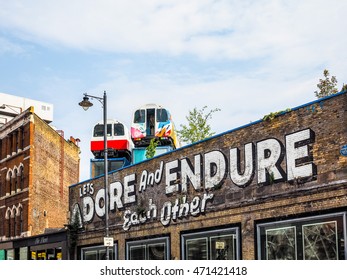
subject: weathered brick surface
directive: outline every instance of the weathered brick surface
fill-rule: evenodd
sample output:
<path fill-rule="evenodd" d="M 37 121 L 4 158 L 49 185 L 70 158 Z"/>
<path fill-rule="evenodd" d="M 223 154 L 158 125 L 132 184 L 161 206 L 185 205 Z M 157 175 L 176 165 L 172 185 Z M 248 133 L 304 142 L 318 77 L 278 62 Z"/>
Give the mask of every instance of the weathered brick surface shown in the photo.
<path fill-rule="evenodd" d="M 54 130 L 36 116 L 33 125 L 33 134 L 31 154 L 32 158 L 31 173 L 33 179 L 33 183 L 31 191 L 31 197 L 29 204 L 31 209 L 29 219 L 29 224 L 32 225 L 32 231 L 33 235 L 41 233 L 44 228 L 56 228 L 63 227 L 67 222 L 68 196 L 68 186 L 77 182 L 79 177 L 79 153 L 78 149 L 73 143 L 69 143 Z"/>
<path fill-rule="evenodd" d="M 255 224 L 270 219 L 282 220 L 287 218 L 326 212 L 336 209 L 346 209 L 347 203 L 347 158 L 340 154 L 341 147 L 347 144 L 347 94 L 343 93 L 333 97 L 308 104 L 279 116 L 272 121 L 259 121 L 243 128 L 230 131 L 194 145 L 182 148 L 170 153 L 118 171 L 109 175 L 109 183 L 120 182 L 124 185 L 124 177 L 135 173 L 136 202 L 121 209 L 109 212 L 110 232 L 118 244 L 118 255 L 120 259 L 125 259 L 125 245 L 127 240 L 151 236 L 166 235 L 170 236 L 171 246 L 171 255 L 173 259 L 180 259 L 180 235 L 182 231 L 215 227 L 226 225 L 240 225 L 242 239 L 241 250 L 243 259 L 256 259 L 255 245 L 256 247 Z M 165 195 L 166 181 L 165 171 L 161 182 L 148 187 L 145 191 L 139 193 L 140 180 L 144 170 L 153 173 L 160 167 L 161 162 L 167 164 L 173 161 L 188 158 L 193 164 L 195 155 L 200 154 L 203 158 L 206 153 L 213 151 L 220 151 L 227 157 L 227 168 L 229 168 L 229 149 L 236 147 L 240 148 L 242 157 L 245 144 L 250 143 L 256 144 L 265 139 L 273 138 L 279 140 L 285 148 L 287 135 L 309 129 L 315 134 L 312 143 L 307 144 L 301 143 L 309 148 L 312 162 L 305 159 L 305 164 L 314 163 L 317 169 L 313 176 L 304 180 L 297 178 L 291 181 L 275 182 L 268 184 L 258 185 L 256 172 L 251 183 L 244 187 L 238 187 L 231 180 L 229 172 L 220 186 L 212 189 L 197 192 L 190 186 L 187 193 L 177 192 L 169 195 Z M 163 226 L 160 221 L 160 210 L 165 202 L 171 201 L 172 206 L 177 198 L 181 200 L 183 196 L 187 196 L 188 201 L 192 200 L 194 196 L 202 197 L 204 193 L 214 193 L 213 200 L 207 203 L 205 213 L 173 221 L 167 226 Z M 148 207 L 150 198 L 158 208 L 158 217 L 143 224 L 131 226 L 127 231 L 122 228 L 124 211 L 128 209 L 135 213 L 140 206 Z M 91 196 L 95 201 L 95 195 L 99 189 L 103 189 L 103 178 L 98 178 L 70 187 L 70 213 L 77 202 L 82 212 L 82 197 Z M 101 244 L 104 233 L 104 221 L 98 215 L 94 215 L 92 221 L 84 224 L 84 228 L 78 238 L 78 245 L 83 246 L 95 244 Z M 94 194 L 80 194 L 81 188 L 88 183 L 93 185 Z M 281 165 L 284 172 L 288 174 L 286 163 L 287 155 L 283 154 Z M 244 159 L 239 166 L 244 167 Z"/>

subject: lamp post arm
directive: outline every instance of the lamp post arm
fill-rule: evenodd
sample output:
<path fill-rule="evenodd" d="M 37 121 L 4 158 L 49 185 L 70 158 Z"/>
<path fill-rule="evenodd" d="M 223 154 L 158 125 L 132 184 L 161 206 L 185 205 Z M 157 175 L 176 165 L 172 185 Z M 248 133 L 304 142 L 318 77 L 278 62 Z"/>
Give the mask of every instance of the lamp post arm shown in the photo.
<path fill-rule="evenodd" d="M 85 98 L 86 97 L 89 97 L 93 99 L 97 99 L 103 106 L 103 107 L 107 105 L 105 105 L 106 99 L 106 91 L 104 91 L 104 95 L 105 96 L 101 97 L 90 95 L 86 93 L 84 93 Z"/>

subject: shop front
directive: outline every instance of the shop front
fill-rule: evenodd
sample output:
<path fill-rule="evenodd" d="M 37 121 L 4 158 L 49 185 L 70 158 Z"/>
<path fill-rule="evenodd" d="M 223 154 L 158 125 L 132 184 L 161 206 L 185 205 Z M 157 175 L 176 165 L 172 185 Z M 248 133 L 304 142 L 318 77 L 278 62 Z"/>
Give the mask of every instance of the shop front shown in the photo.
<path fill-rule="evenodd" d="M 25 238 L 15 239 L 13 241 L 0 243 L 0 259 L 7 260 L 64 260 L 68 259 L 68 239 L 67 230 L 61 229 L 56 231 L 40 235 Z"/>

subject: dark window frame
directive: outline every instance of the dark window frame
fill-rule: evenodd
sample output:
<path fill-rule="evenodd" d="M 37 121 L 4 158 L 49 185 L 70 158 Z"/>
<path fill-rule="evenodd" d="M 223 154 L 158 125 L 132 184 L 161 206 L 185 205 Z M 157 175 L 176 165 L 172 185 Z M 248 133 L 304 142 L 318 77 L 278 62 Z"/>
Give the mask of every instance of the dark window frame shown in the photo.
<path fill-rule="evenodd" d="M 222 254 L 228 253 L 232 253 L 233 259 L 237 260 L 241 260 L 241 242 L 240 227 L 236 225 L 231 226 L 220 228 L 213 228 L 215 229 L 207 228 L 197 231 L 185 233 L 181 233 L 181 252 L 182 260 L 189 260 L 188 256 L 189 254 L 187 250 L 187 242 L 202 239 L 206 239 L 206 254 L 207 260 L 213 260 L 218 259 L 213 257 L 214 251 L 216 255 L 221 256 L 220 259 L 223 259 Z M 226 252 L 224 248 L 219 250 L 224 250 L 224 252 L 215 252 L 217 249 L 213 245 L 212 239 L 219 238 L 223 238 L 227 236 L 233 236 L 233 248 L 231 248 L 231 251 Z"/>
<path fill-rule="evenodd" d="M 88 252 L 96 251 L 96 253 L 98 257 L 96 260 L 104 260 L 105 258 L 106 251 L 106 247 L 102 245 L 97 245 L 93 246 L 90 246 L 81 248 L 81 260 L 87 260 L 85 257 Z M 117 260 L 117 249 L 118 247 L 116 242 L 113 247 L 109 248 L 109 260 Z"/>
<path fill-rule="evenodd" d="M 336 246 L 337 250 L 336 255 L 337 259 L 347 259 L 347 244 L 341 241 L 347 239 L 346 220 L 346 212 L 338 212 L 312 216 L 308 217 L 294 218 L 279 221 L 258 223 L 256 227 L 256 235 L 257 259 L 261 260 L 272 259 L 292 259 L 303 260 L 307 259 L 307 247 L 304 246 L 309 242 L 305 234 L 304 230 L 310 226 L 315 227 L 319 230 L 319 225 L 323 225 L 320 230 L 324 230 L 324 225 L 329 227 L 329 224 L 336 223 L 335 229 L 336 231 Z M 291 227 L 296 236 L 290 237 L 288 233 Z M 284 241 L 280 234 L 281 230 L 287 239 Z M 271 231 L 275 233 L 272 235 L 266 234 Z M 278 234 L 278 238 L 276 240 L 276 230 Z M 316 250 L 320 250 L 317 244 Z M 329 241 L 327 238 L 325 242 Z"/>
<path fill-rule="evenodd" d="M 168 236 L 162 236 L 160 237 L 149 237 L 145 239 L 136 240 L 126 241 L 126 260 L 132 260 L 130 252 L 132 248 L 137 248 L 141 247 L 144 248 L 144 253 L 145 259 L 143 260 L 149 260 L 150 253 L 149 246 L 153 245 L 164 244 L 164 255 L 163 253 L 164 260 L 170 260 L 170 254 L 171 256 L 170 249 L 170 237 Z"/>

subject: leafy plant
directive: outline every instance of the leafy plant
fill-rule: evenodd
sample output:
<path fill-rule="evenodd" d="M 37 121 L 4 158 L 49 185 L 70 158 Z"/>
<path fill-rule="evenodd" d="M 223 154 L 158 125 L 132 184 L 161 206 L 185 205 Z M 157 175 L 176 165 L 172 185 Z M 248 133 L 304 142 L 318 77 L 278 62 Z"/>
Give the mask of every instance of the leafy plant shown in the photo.
<path fill-rule="evenodd" d="M 328 96 L 334 94 L 338 92 L 337 85 L 337 80 L 335 76 L 331 76 L 331 79 L 330 76 L 329 71 L 326 69 L 323 71 L 324 79 L 319 79 L 319 84 L 318 82 L 317 86 L 319 90 L 317 90 L 314 92 L 317 98 L 320 98 Z"/>
<path fill-rule="evenodd" d="M 276 112 L 272 112 L 268 114 L 263 117 L 263 121 L 270 121 L 270 122 L 272 121 L 278 116 L 284 113 L 291 111 L 291 109 L 290 108 L 286 108 L 288 109 Z"/>
<path fill-rule="evenodd" d="M 212 136 L 215 134 L 211 129 L 210 125 L 208 124 L 208 120 L 212 119 L 212 114 L 220 110 L 218 107 L 206 113 L 207 106 L 205 106 L 201 109 L 194 108 L 192 111 L 189 111 L 189 115 L 186 118 L 189 124 L 185 125 L 181 125 L 182 129 L 177 131 L 179 137 L 182 142 L 189 144 L 199 141 Z"/>
<path fill-rule="evenodd" d="M 156 138 L 152 138 L 150 142 L 149 146 L 146 147 L 146 151 L 145 155 L 147 159 L 152 158 L 153 158 L 156 152 L 156 147 L 158 146 L 159 140 Z"/>

